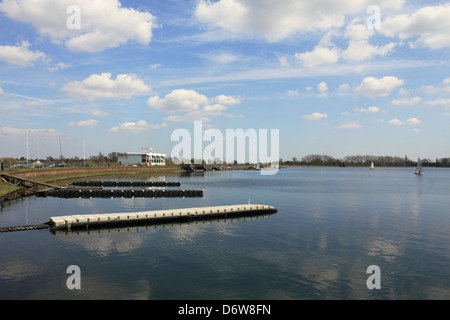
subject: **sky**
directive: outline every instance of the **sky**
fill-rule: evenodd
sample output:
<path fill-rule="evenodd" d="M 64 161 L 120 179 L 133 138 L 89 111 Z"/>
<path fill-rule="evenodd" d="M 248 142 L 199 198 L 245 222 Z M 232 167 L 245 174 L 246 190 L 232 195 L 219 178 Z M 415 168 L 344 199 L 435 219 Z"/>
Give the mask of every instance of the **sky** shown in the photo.
<path fill-rule="evenodd" d="M 325 154 L 338 158 L 353 155 L 406 156 L 411 159 L 450 157 L 449 123 L 450 117 L 450 1 L 360 0 L 214 0 L 45 0 L 1 0 L 0 8 L 0 157 L 20 158 L 28 155 L 30 159 L 63 156 L 67 158 L 97 155 L 101 153 L 140 151 L 142 147 L 152 147 L 155 152 L 170 154 L 179 141 L 171 141 L 172 133 L 179 128 L 194 132 L 194 121 L 202 121 L 202 130 L 217 129 L 225 134 L 227 129 L 279 130 L 279 156 L 286 161 L 311 154 Z"/>

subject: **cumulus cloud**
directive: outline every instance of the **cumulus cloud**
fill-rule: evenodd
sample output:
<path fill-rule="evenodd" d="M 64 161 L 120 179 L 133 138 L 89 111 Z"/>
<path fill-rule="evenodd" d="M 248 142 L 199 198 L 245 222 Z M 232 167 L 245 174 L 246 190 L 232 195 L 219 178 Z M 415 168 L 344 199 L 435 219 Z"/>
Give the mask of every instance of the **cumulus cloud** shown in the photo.
<path fill-rule="evenodd" d="M 367 6 L 367 1 L 363 0 L 348 0 L 327 2 L 325 6 L 322 1 L 296 0 L 298 1 L 286 0 L 273 1 L 271 0 L 221 0 L 213 2 L 206 0 L 200 0 L 197 4 L 195 12 L 195 16 L 199 21 L 214 27 L 218 27 L 232 32 L 254 36 L 263 36 L 272 41 L 277 41 L 294 35 L 300 32 L 320 30 L 329 30 L 332 28 L 338 28 L 344 25 L 346 15 L 365 10 Z"/>
<path fill-rule="evenodd" d="M 421 98 L 419 97 L 414 97 L 412 98 L 407 98 L 395 99 L 391 101 L 392 105 L 415 105 L 421 102 Z"/>
<path fill-rule="evenodd" d="M 400 119 L 394 118 L 396 119 L 389 120 L 388 123 L 394 125 L 404 125 L 405 123 L 405 122 L 398 120 Z"/>
<path fill-rule="evenodd" d="M 152 89 L 144 83 L 137 75 L 131 74 L 123 74 L 117 75 L 116 79 L 112 79 L 112 73 L 103 73 L 101 74 L 94 74 L 82 81 L 72 81 L 66 84 L 61 90 L 65 92 L 69 96 L 76 97 L 92 101 L 98 99 L 106 98 L 123 99 L 123 98 L 128 99 L 138 95 L 149 93 Z"/>
<path fill-rule="evenodd" d="M 426 101 L 427 104 L 431 106 L 450 106 L 450 99 L 446 98 L 438 98 L 434 100 L 430 100 Z"/>
<path fill-rule="evenodd" d="M 419 119 L 412 117 L 414 118 L 407 119 L 406 123 L 409 124 L 413 125 L 418 124 L 422 123 L 421 122 Z"/>
<path fill-rule="evenodd" d="M 112 127 L 109 131 L 109 132 L 114 133 L 121 133 L 119 132 L 128 133 L 139 133 L 145 131 L 149 129 L 158 129 L 162 128 L 167 127 L 167 124 L 165 123 L 159 125 L 155 125 L 149 124 L 146 121 L 142 120 L 143 121 L 131 122 L 125 122 L 118 126 L 114 127 Z"/>
<path fill-rule="evenodd" d="M 450 21 L 448 18 L 450 15 L 450 3 L 440 5 L 424 7 L 411 14 L 401 14 L 393 17 L 389 17 L 384 20 L 380 32 L 387 36 L 395 36 L 403 40 L 411 38 L 415 39 L 410 44 L 411 47 L 424 47 L 434 49 L 439 49 L 450 46 L 450 34 L 448 31 L 450 28 Z"/>
<path fill-rule="evenodd" d="M 52 72 L 65 69 L 71 67 L 71 65 L 69 64 L 67 64 L 63 62 L 60 62 L 58 63 L 53 66 L 47 68 L 48 70 Z"/>
<path fill-rule="evenodd" d="M 142 44 L 148 44 L 152 37 L 152 30 L 157 26 L 155 17 L 150 12 L 143 12 L 130 8 L 123 8 L 118 0 L 104 1 L 78 0 L 55 0 L 39 1 L 17 0 L 4 0 L 0 5 L 0 11 L 13 20 L 24 22 L 33 25 L 40 34 L 47 36 L 56 43 L 64 43 L 68 49 L 75 51 L 94 52 L 109 48 L 116 47 L 129 41 L 135 41 Z M 80 29 L 71 29 L 67 27 L 67 21 L 73 13 L 66 10 L 71 6 L 78 6 L 80 15 Z"/>
<path fill-rule="evenodd" d="M 156 96 L 150 97 L 147 102 L 147 105 L 151 108 L 167 112 L 168 113 L 173 113 L 181 111 L 194 111 L 199 109 L 200 105 L 204 105 L 208 103 L 208 99 L 205 95 L 200 94 L 193 90 L 177 89 L 168 94 L 163 98 Z"/>
<path fill-rule="evenodd" d="M 222 113 L 230 106 L 240 103 L 240 99 L 232 96 L 220 95 L 213 98 L 210 98 L 193 90 L 177 89 L 168 94 L 162 98 L 158 96 L 150 97 L 147 101 L 147 105 L 152 108 L 172 115 L 165 118 L 165 121 L 170 122 L 179 122 L 199 120 L 207 122 L 212 120 L 208 116 L 231 116 L 233 115 Z M 180 115 L 174 113 L 186 113 Z"/>
<path fill-rule="evenodd" d="M 393 76 L 387 76 L 379 79 L 372 77 L 367 77 L 363 79 L 361 84 L 356 88 L 355 88 L 354 92 L 359 95 L 363 95 L 371 98 L 381 96 L 387 96 L 396 88 L 404 84 L 404 80 L 399 79 Z"/>
<path fill-rule="evenodd" d="M 106 112 L 104 112 L 100 110 L 95 110 L 97 111 L 92 112 L 92 115 L 98 117 L 107 117 L 108 115 L 108 113 Z"/>
<path fill-rule="evenodd" d="M 349 39 L 348 45 L 347 49 L 342 51 L 342 56 L 344 60 L 352 62 L 366 60 L 378 55 L 383 56 L 392 51 L 397 44 L 392 42 L 383 46 L 375 46 L 370 44 L 369 41 L 370 37 L 374 35 L 375 31 L 369 28 L 358 20 L 354 20 L 353 22 L 346 27 L 345 37 Z"/>
<path fill-rule="evenodd" d="M 16 46 L 0 46 L 0 59 L 5 61 L 9 64 L 14 65 L 18 65 L 22 67 L 30 67 L 34 66 L 34 63 L 38 61 L 44 61 L 44 62 L 48 60 L 45 54 L 39 51 L 33 51 L 29 49 L 30 45 L 27 41 L 22 41 L 20 45 Z"/>
<path fill-rule="evenodd" d="M 366 108 L 368 109 L 362 108 L 358 108 L 358 107 L 354 109 L 355 111 L 372 113 L 376 113 L 380 111 L 380 108 L 375 106 L 371 106 L 371 107 Z"/>
<path fill-rule="evenodd" d="M 326 98 L 328 95 L 328 86 L 326 82 L 322 81 L 317 86 L 317 90 L 318 88 L 319 93 L 318 97 L 321 98 Z"/>
<path fill-rule="evenodd" d="M 321 119 L 326 118 L 329 116 L 325 113 L 316 113 L 318 112 L 307 115 L 302 116 L 303 119 L 310 120 L 319 120 Z"/>
<path fill-rule="evenodd" d="M 98 121 L 93 119 L 88 119 L 90 120 L 85 120 L 77 122 L 70 122 L 70 126 L 75 127 L 93 127 L 97 125 L 98 123 Z"/>
<path fill-rule="evenodd" d="M 338 62 L 340 53 L 338 48 L 334 48 L 330 49 L 325 47 L 316 46 L 313 51 L 310 51 L 302 53 L 295 53 L 295 57 L 302 62 L 304 66 L 311 68 L 321 65 L 334 63 Z"/>
<path fill-rule="evenodd" d="M 445 78 L 442 82 L 444 85 L 445 86 L 437 87 L 431 85 L 423 86 L 420 88 L 425 91 L 424 92 L 433 94 L 434 93 L 450 93 L 450 85 L 449 87 L 450 82 L 450 78 Z"/>
<path fill-rule="evenodd" d="M 404 124 L 414 125 L 421 124 L 421 121 L 419 119 L 412 117 L 414 118 L 410 118 L 405 121 L 402 121 L 396 118 L 388 121 L 389 124 L 396 125 L 406 125 Z"/>
<path fill-rule="evenodd" d="M 337 127 L 339 129 L 355 129 L 360 128 L 363 126 L 357 121 L 348 121 L 343 124 Z"/>

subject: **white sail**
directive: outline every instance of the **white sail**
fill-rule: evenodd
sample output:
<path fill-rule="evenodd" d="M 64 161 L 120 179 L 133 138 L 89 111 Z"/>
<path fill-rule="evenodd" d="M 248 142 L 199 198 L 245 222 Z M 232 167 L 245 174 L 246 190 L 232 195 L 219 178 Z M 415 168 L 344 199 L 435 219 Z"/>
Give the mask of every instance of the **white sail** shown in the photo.
<path fill-rule="evenodd" d="M 372 170 L 374 170 L 374 164 L 372 161 L 370 168 Z"/>
<path fill-rule="evenodd" d="M 419 157 L 418 160 L 415 171 L 415 174 L 420 175 L 424 174 L 423 173 L 422 163 Z"/>

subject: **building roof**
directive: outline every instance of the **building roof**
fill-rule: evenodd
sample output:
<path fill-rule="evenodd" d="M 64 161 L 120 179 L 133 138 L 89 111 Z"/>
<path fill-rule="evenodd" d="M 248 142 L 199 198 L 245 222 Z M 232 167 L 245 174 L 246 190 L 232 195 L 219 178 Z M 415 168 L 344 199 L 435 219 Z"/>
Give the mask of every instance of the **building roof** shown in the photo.
<path fill-rule="evenodd" d="M 166 154 L 161 153 L 157 153 L 149 152 L 151 153 L 141 152 L 128 152 L 125 154 L 130 155 L 141 155 L 158 156 L 166 156 Z"/>

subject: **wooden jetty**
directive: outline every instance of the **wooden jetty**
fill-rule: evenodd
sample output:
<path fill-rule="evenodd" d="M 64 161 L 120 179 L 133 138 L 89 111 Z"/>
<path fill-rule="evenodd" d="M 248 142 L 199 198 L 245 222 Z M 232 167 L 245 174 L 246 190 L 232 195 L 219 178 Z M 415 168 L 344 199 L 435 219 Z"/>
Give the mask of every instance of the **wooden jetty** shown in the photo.
<path fill-rule="evenodd" d="M 76 215 L 55 217 L 51 217 L 49 224 L 51 229 L 56 230 L 67 229 L 65 230 L 107 228 L 113 226 L 148 224 L 166 223 L 170 221 L 187 221 L 216 218 L 228 217 L 253 216 L 277 212 L 277 209 L 271 206 L 256 204 L 243 204 L 239 205 L 205 207 L 161 210 L 157 211 L 118 213 L 83 215 Z"/>

